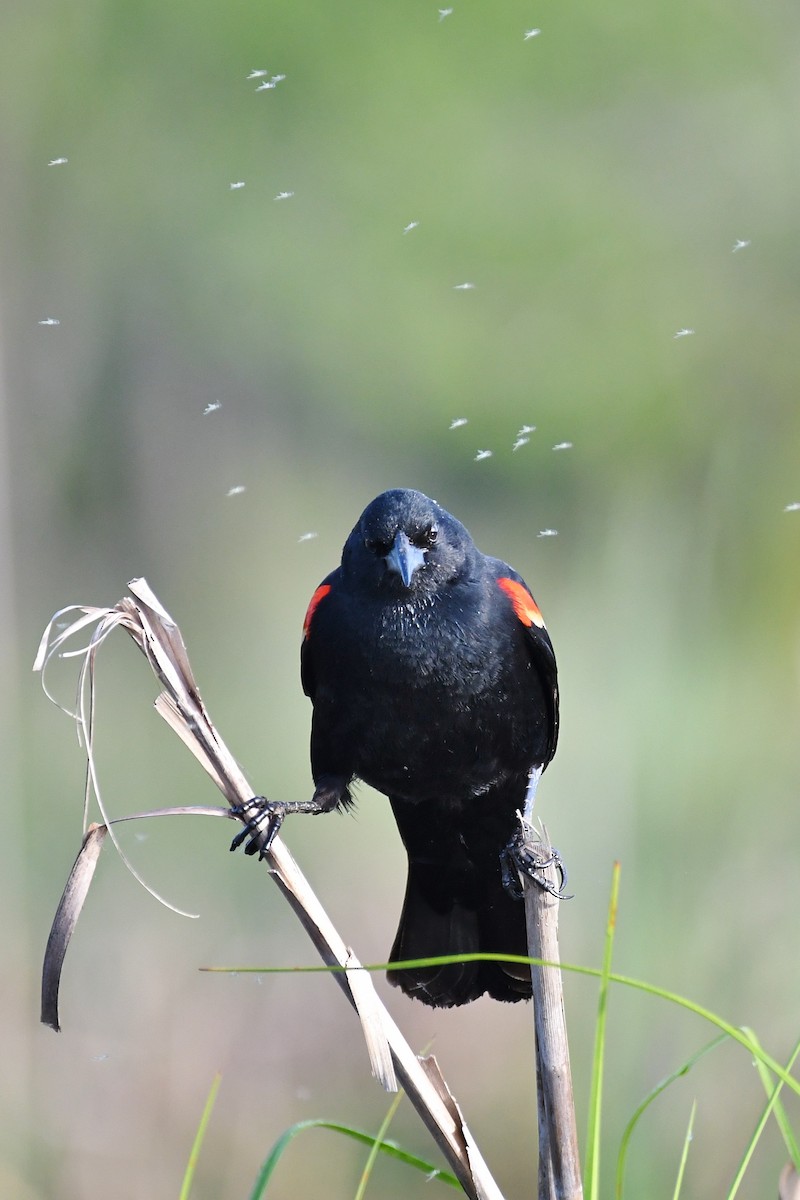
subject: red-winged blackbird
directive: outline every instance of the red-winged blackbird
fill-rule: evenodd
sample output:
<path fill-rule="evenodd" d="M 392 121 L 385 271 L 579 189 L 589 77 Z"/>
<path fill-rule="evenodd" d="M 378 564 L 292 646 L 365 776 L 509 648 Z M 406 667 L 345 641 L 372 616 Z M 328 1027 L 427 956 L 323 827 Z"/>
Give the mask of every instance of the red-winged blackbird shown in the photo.
<path fill-rule="evenodd" d="M 349 786 L 358 778 L 388 796 L 408 857 L 408 879 L 399 929 L 390 955 L 391 961 L 476 952 L 527 954 L 524 906 L 504 888 L 501 857 L 514 832 L 527 792 L 555 753 L 558 727 L 558 696 L 555 656 L 538 607 L 521 577 L 504 562 L 481 554 L 462 524 L 421 492 L 397 489 L 382 493 L 367 507 L 346 542 L 341 564 L 316 590 L 306 613 L 301 659 L 303 689 L 313 702 L 311 759 L 316 791 L 305 811 L 326 811 L 351 804 Z M 531 996 L 530 968 L 492 961 L 389 971 L 389 981 L 430 1006 L 459 1006 L 487 993 L 500 1000 L 513 1001 Z"/>

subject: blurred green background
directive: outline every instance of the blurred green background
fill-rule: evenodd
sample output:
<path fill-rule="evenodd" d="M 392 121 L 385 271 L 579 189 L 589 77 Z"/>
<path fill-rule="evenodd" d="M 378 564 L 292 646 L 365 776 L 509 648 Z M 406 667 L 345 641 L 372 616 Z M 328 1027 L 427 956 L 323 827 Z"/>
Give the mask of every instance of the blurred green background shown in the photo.
<path fill-rule="evenodd" d="M 197 819 L 124 828 L 124 845 L 151 884 L 203 917 L 187 922 L 155 904 L 107 852 L 66 964 L 60 1036 L 37 1025 L 40 963 L 52 914 L 79 842 L 83 761 L 68 721 L 45 700 L 29 665 L 50 613 L 71 602 L 114 603 L 142 573 L 181 624 L 211 716 L 258 788 L 276 797 L 307 797 L 309 707 L 299 688 L 298 636 L 305 605 L 364 505 L 386 486 L 419 486 L 458 514 L 483 549 L 512 561 L 536 591 L 560 658 L 564 734 L 538 800 L 577 897 L 561 910 L 564 959 L 599 965 L 612 861 L 623 862 L 616 969 L 677 990 L 756 1030 L 771 1053 L 785 1057 L 798 1033 L 800 562 L 800 501 L 798 9 L 783 2 L 457 3 L 443 19 L 435 4 L 113 0 L 7 0 L 1 20 L 2 383 L 0 521 L 3 788 L 0 889 L 4 918 L 0 1193 L 15 1198 L 175 1197 L 205 1096 L 217 1068 L 224 1076 L 193 1195 L 244 1197 L 270 1144 L 293 1120 L 321 1115 L 377 1130 L 388 1100 L 369 1079 L 359 1031 L 336 987 L 324 977 L 203 976 L 200 965 L 313 963 L 312 951 L 262 869 L 227 850 L 229 826 Z M 530 1010 L 481 1001 L 460 1012 L 432 1012 L 378 986 L 414 1047 L 431 1042 L 487 1160 L 509 1198 L 531 1194 L 535 1159 Z M 685 1195 L 723 1195 L 763 1103 L 757 1076 L 741 1048 L 725 1046 L 667 1093 L 643 1120 L 630 1158 L 629 1196 L 670 1197 L 690 1104 L 699 1101 Z M 385 802 L 363 790 L 356 817 L 290 821 L 285 837 L 362 961 L 385 960 L 404 888 L 403 854 Z M 106 801 L 116 814 L 173 803 L 216 803 L 216 792 L 149 706 L 155 691 L 144 661 L 121 634 L 101 655 L 97 738 Z M 638 1101 L 715 1032 L 668 1004 L 613 991 L 605 1124 L 606 1195 L 619 1135 Z M 363 1155 L 321 1131 L 294 1145 L 275 1179 L 274 1196 L 351 1195 Z M 585 1123 L 596 985 L 572 975 L 566 983 L 579 1121 Z M 785 1152 L 774 1129 L 762 1140 L 742 1196 L 773 1195 Z M 380 1164 L 373 1194 L 401 1198 L 424 1190 L 402 1167 Z M 436 1152 L 407 1106 L 393 1133 L 423 1155 Z M 71 700 L 76 668 L 66 662 L 51 677 L 64 702 Z M 286 78 L 259 93 L 254 68 Z M 527 445 L 511 451 L 519 427 L 536 425 Z"/>

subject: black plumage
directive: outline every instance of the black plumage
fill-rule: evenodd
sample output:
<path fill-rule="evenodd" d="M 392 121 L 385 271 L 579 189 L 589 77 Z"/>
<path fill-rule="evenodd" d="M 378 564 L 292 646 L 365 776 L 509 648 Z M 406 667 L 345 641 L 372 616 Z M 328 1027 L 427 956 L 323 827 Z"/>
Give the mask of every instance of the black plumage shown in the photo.
<path fill-rule="evenodd" d="M 303 689 L 313 702 L 311 752 L 316 802 L 322 810 L 348 805 L 352 780 L 361 779 L 388 797 L 410 861 L 405 899 L 391 961 L 476 951 L 526 954 L 524 907 L 503 888 L 500 856 L 513 833 L 532 769 L 546 767 L 555 752 L 558 728 L 558 691 L 554 651 L 537 607 L 522 578 L 504 562 L 481 554 L 462 524 L 421 492 L 400 489 L 384 492 L 367 507 L 346 542 L 340 566 L 317 588 L 306 615 L 301 660 Z M 507 1002 L 531 996 L 530 975 L 526 966 L 476 962 L 390 971 L 390 981 L 431 1006 L 461 1005 L 485 993 Z"/>

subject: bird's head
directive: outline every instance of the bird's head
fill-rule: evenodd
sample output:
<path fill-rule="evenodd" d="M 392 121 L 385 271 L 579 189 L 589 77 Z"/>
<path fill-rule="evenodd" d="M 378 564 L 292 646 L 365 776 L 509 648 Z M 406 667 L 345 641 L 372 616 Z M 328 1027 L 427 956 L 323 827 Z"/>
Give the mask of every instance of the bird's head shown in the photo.
<path fill-rule="evenodd" d="M 400 597 L 420 596 L 468 574 L 475 548 L 470 535 L 461 523 L 423 493 L 407 489 L 394 489 L 381 494 L 367 506 L 345 544 L 342 561 L 343 574 L 354 584 Z"/>

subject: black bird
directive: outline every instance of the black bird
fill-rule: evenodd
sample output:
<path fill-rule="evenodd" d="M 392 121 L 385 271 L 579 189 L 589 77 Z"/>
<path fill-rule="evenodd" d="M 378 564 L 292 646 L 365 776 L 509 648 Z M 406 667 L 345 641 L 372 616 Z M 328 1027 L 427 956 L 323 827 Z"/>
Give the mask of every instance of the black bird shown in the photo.
<path fill-rule="evenodd" d="M 522 577 L 503 561 L 481 554 L 461 522 L 417 490 L 386 491 L 370 503 L 346 541 L 340 566 L 315 590 L 305 618 L 301 657 L 302 684 L 313 705 L 311 759 L 315 790 L 313 803 L 296 806 L 306 811 L 328 811 L 351 804 L 350 785 L 358 778 L 388 796 L 408 857 L 408 880 L 400 923 L 390 961 L 482 951 L 526 955 L 525 906 L 504 887 L 501 858 L 517 826 L 516 816 L 555 752 L 558 729 L 558 694 L 555 656 L 539 610 Z M 389 981 L 432 1007 L 462 1005 L 484 994 L 509 1002 L 531 997 L 529 967 L 495 962 L 471 962 L 389 971 Z"/>

